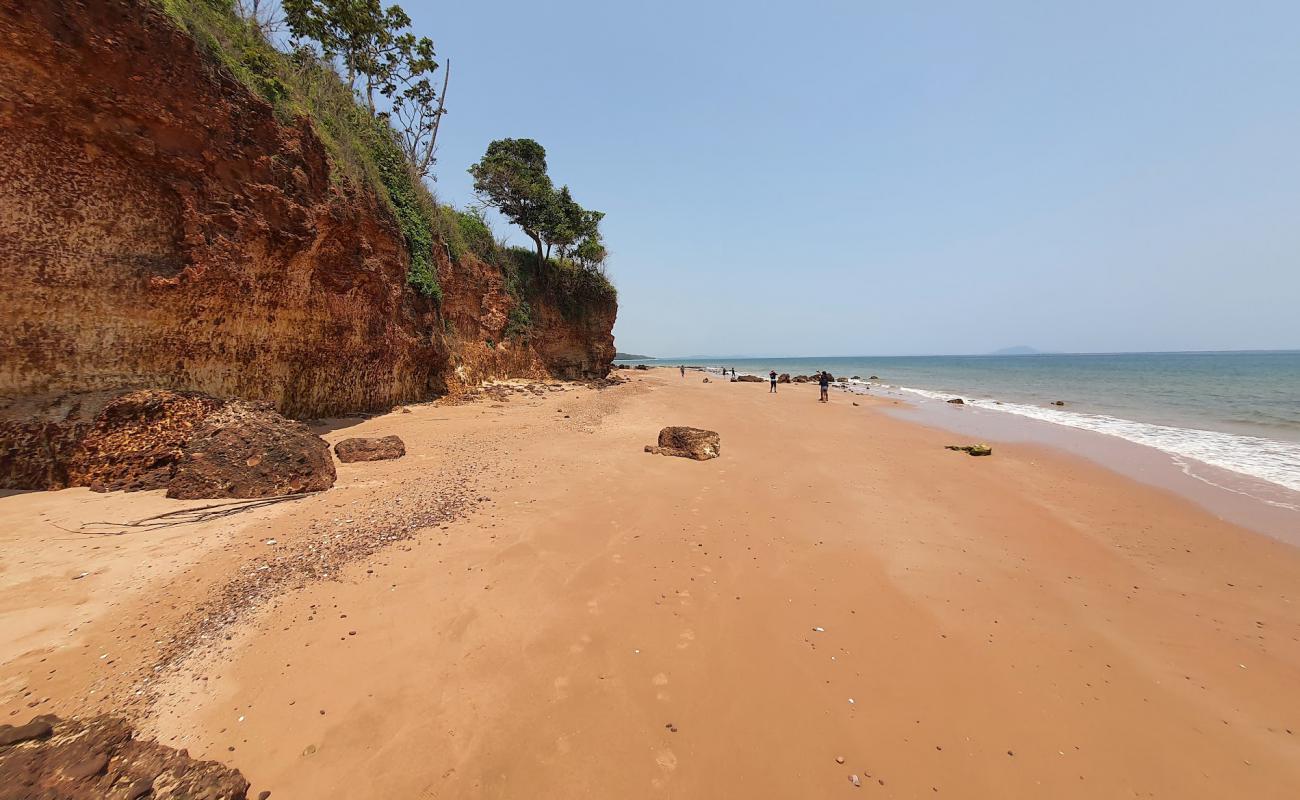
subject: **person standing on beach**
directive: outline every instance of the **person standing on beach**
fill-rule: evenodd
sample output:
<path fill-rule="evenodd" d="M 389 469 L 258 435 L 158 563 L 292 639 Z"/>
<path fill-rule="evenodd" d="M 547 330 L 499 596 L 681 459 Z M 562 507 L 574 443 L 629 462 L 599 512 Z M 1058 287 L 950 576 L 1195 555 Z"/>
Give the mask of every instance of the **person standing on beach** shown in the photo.
<path fill-rule="evenodd" d="M 777 393 L 777 382 L 778 376 L 775 370 L 772 370 L 769 375 L 770 379 L 770 393 Z"/>
<path fill-rule="evenodd" d="M 683 378 L 685 377 L 685 369 L 684 365 L 679 366 L 679 367 L 682 379 Z"/>
<path fill-rule="evenodd" d="M 820 372 L 819 377 L 820 395 L 819 402 L 829 402 L 828 392 L 830 379 L 829 373 L 824 370 Z"/>

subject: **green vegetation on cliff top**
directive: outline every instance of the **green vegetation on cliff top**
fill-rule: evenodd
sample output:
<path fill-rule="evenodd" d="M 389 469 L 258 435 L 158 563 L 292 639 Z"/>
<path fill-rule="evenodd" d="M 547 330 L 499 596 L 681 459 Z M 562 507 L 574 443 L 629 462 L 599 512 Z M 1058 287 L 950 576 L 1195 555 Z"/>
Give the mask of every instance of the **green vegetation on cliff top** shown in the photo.
<path fill-rule="evenodd" d="M 313 121 L 315 130 L 327 150 L 333 166 L 332 179 L 370 189 L 387 205 L 403 234 L 410 257 L 407 281 L 421 294 L 440 303 L 442 297 L 431 249 L 440 246 L 454 263 L 469 254 L 501 270 L 508 290 L 516 299 L 507 330 L 508 335 L 526 335 L 533 321 L 527 298 L 541 292 L 551 294 L 566 317 L 579 316 L 594 303 L 615 297 L 614 289 L 600 269 L 587 268 L 568 255 L 539 264 L 528 250 L 499 244 L 481 213 L 461 210 L 437 202 L 422 180 L 417 178 L 389 121 L 360 102 L 329 60 L 302 46 L 286 54 L 235 12 L 233 0 L 155 0 L 178 26 L 188 32 L 208 55 L 248 89 L 268 102 L 280 120 L 288 123 L 305 116 Z"/>

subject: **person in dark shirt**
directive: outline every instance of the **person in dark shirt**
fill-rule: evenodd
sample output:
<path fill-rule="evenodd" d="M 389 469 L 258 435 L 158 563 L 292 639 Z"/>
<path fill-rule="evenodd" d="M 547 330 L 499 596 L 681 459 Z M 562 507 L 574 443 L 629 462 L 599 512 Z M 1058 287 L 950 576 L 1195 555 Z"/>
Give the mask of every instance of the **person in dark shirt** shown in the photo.
<path fill-rule="evenodd" d="M 778 376 L 775 370 L 772 370 L 769 375 L 770 379 L 770 393 L 777 393 L 777 380 Z"/>
<path fill-rule="evenodd" d="M 829 389 L 830 377 L 829 373 L 824 370 L 820 372 L 819 377 L 820 395 L 819 402 L 829 402 L 828 389 Z"/>
<path fill-rule="evenodd" d="M 681 374 L 681 375 L 684 379 L 685 376 L 685 369 L 684 365 L 683 365 L 679 367 Z"/>

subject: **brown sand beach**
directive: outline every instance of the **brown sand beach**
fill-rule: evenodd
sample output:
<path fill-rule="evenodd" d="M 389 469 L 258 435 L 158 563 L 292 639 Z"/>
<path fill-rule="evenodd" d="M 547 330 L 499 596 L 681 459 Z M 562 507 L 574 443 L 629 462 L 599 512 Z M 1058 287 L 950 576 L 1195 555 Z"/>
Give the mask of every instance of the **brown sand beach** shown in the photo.
<path fill-rule="evenodd" d="M 1286 798 L 1300 797 L 1300 549 L 1219 519 L 1191 501 L 1053 448 L 995 441 L 988 459 L 944 450 L 955 436 L 883 414 L 887 401 L 832 392 L 830 405 L 816 403 L 817 387 L 726 383 L 659 368 L 607 389 L 578 385 L 461 405 L 428 404 L 372 419 L 339 420 L 318 430 L 332 443 L 348 436 L 400 435 L 408 454 L 399 460 L 339 465 L 338 485 L 318 495 L 191 524 L 141 530 L 110 524 L 207 504 L 146 493 L 30 492 L 0 496 L 0 716 L 13 723 L 43 712 L 82 717 L 100 710 L 129 714 L 148 736 L 240 769 L 258 791 L 279 798 L 649 797 Z M 692 425 L 721 433 L 721 457 L 700 462 L 643 453 L 663 425 Z"/>

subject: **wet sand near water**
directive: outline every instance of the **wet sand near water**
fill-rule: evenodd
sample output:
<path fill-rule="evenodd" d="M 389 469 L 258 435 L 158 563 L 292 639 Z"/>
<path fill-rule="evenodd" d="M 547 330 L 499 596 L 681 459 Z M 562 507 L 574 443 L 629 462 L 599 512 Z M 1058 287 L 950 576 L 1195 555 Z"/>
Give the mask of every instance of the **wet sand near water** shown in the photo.
<path fill-rule="evenodd" d="M 664 369 L 633 373 L 628 385 L 453 407 L 421 406 L 326 434 L 403 436 L 409 455 L 400 461 L 342 465 L 336 490 L 252 517 L 224 532 L 173 528 L 142 560 L 175 554 L 187 533 L 210 544 L 142 588 L 127 588 L 61 644 L 34 634 L 0 652 L 0 712 L 30 713 L 17 685 L 53 695 L 47 705 L 67 714 L 83 706 L 92 683 L 116 704 L 131 687 L 94 657 L 116 632 L 148 620 L 151 634 L 167 634 L 168 618 L 149 619 L 162 597 L 183 610 L 262 558 L 266 538 L 309 546 L 339 527 L 381 525 L 405 505 L 460 491 L 469 503 L 445 520 L 252 608 L 207 648 L 164 673 L 138 712 L 147 732 L 198 756 L 231 763 L 274 798 L 371 797 L 1054 797 L 1285 798 L 1300 791 L 1300 550 L 1220 520 L 1184 499 L 1048 447 L 994 441 L 994 456 L 977 459 L 943 449 L 955 436 L 882 414 L 885 401 L 833 392 L 829 406 L 816 403 L 817 386 L 723 383 Z M 63 586 L 70 560 L 43 567 L 49 582 L 26 581 L 6 562 L 0 612 L 6 630 L 35 630 L 42 600 Z M 721 432 L 722 457 L 704 463 L 649 455 L 640 450 L 670 423 Z M 158 504 L 160 497 L 64 493 L 40 497 L 67 518 L 61 498 Z M 33 498 L 0 498 L 0 515 Z M 92 584 L 80 603 L 106 603 Z M 40 671 L 57 662 L 57 682 Z"/>

